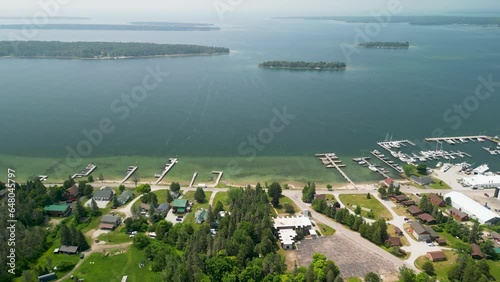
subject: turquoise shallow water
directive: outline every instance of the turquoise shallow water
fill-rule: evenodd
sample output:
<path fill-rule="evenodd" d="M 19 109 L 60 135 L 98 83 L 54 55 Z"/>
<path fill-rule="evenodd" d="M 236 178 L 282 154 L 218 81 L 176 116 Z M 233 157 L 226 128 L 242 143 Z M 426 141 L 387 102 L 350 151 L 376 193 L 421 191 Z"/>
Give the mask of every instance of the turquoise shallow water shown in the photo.
<path fill-rule="evenodd" d="M 354 43 L 354 35 L 365 25 L 307 21 L 269 20 L 261 23 L 235 26 L 216 32 L 96 32 L 42 31 L 38 40 L 133 41 L 168 43 L 188 43 L 228 47 L 233 51 L 230 55 L 203 57 L 167 58 L 97 61 L 31 59 L 0 59 L 0 129 L 4 135 L 0 144 L 0 153 L 9 155 L 62 157 L 67 154 L 67 146 L 76 149 L 79 142 L 86 139 L 81 130 L 96 129 L 103 118 L 109 118 L 116 128 L 112 133 L 105 134 L 102 142 L 92 146 L 91 156 L 136 155 L 248 156 L 253 146 L 259 156 L 273 155 L 310 156 L 314 153 L 332 151 L 345 156 L 358 156 L 369 151 L 390 132 L 398 139 L 421 139 L 431 136 L 434 128 L 442 128 L 446 135 L 500 134 L 499 112 L 500 98 L 498 89 L 454 129 L 454 123 L 443 120 L 444 112 L 473 94 L 479 82 L 478 77 L 491 75 L 495 81 L 500 81 L 500 28 L 457 26 L 415 26 L 404 24 L 390 24 L 373 41 L 410 41 L 412 47 L 408 50 L 382 50 L 364 49 L 351 57 L 346 71 L 321 72 L 258 69 L 257 63 L 267 60 L 346 61 L 340 46 Z M 159 68 L 170 75 L 123 119 L 111 109 L 112 103 L 141 83 L 149 68 Z M 281 130 L 257 146 L 248 145 L 248 137 L 266 133 L 275 114 L 273 110 L 286 108 L 289 113 L 296 116 Z M 500 157 L 490 157 L 476 145 L 470 150 L 500 170 Z M 5 38 L 7 31 L 0 31 L 0 36 Z"/>

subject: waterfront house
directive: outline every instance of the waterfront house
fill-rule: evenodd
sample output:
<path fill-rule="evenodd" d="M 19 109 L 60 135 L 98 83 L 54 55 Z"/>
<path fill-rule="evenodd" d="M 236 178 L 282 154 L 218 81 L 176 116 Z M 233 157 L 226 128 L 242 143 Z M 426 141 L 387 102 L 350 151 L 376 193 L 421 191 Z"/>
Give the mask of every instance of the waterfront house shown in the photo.
<path fill-rule="evenodd" d="M 68 202 L 72 202 L 77 200 L 80 194 L 79 191 L 78 187 L 76 184 L 70 187 L 71 188 L 66 189 L 65 194 L 65 198 L 66 198 Z"/>
<path fill-rule="evenodd" d="M 67 216 L 71 213 L 71 209 L 70 205 L 66 204 L 62 204 L 58 205 L 51 205 L 44 207 L 44 211 L 47 215 L 52 216 L 66 217 Z"/>
<path fill-rule="evenodd" d="M 117 197 L 117 200 L 120 205 L 123 205 L 133 198 L 133 193 L 129 190 L 125 190 L 122 194 Z"/>
<path fill-rule="evenodd" d="M 197 211 L 196 210 L 195 217 L 195 223 L 197 224 L 201 224 L 206 221 L 207 217 L 208 217 L 208 213 L 206 209 L 201 209 Z"/>
<path fill-rule="evenodd" d="M 381 182 L 381 185 L 385 187 L 388 187 L 392 185 L 392 186 L 396 188 L 400 186 L 398 182 L 395 181 L 391 178 L 386 178 L 385 180 Z"/>
<path fill-rule="evenodd" d="M 110 201 L 112 198 L 114 194 L 114 191 L 110 188 L 106 186 L 94 192 L 93 199 L 97 201 Z"/>
<path fill-rule="evenodd" d="M 434 181 L 431 177 L 418 177 L 413 175 L 409 178 L 413 181 L 420 185 L 424 186 L 429 185 L 435 182 Z"/>
<path fill-rule="evenodd" d="M 156 212 L 162 215 L 163 216 L 167 213 L 170 208 L 169 204 L 167 203 L 164 203 L 160 204 L 156 210 Z"/>

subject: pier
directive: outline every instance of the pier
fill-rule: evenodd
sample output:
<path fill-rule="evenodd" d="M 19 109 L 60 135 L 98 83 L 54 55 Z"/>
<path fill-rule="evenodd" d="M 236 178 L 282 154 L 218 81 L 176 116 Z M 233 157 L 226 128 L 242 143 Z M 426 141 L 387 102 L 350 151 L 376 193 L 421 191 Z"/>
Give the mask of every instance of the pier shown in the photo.
<path fill-rule="evenodd" d="M 345 167 L 345 164 L 342 163 L 334 153 L 327 153 L 323 154 L 315 154 L 315 156 L 320 158 L 322 162 L 326 165 L 326 168 L 335 168 L 352 186 L 357 189 L 356 185 L 347 175 L 341 168 L 341 167 Z"/>
<path fill-rule="evenodd" d="M 223 171 L 212 171 L 212 174 L 218 174 L 218 178 L 217 176 L 214 186 L 215 188 L 218 185 L 223 175 Z"/>
<path fill-rule="evenodd" d="M 497 143 L 498 142 L 495 138 L 485 135 L 476 135 L 472 136 L 465 136 L 447 137 L 427 138 L 425 138 L 425 141 L 430 142 L 443 142 L 443 141 L 448 143 L 449 139 L 459 144 L 462 143 L 466 143 L 459 140 L 463 139 L 462 140 L 478 141 L 482 142 L 481 141 L 482 138 L 482 141 L 487 140 Z"/>
<path fill-rule="evenodd" d="M 198 174 L 198 172 L 194 172 L 193 176 L 189 185 L 189 187 L 193 187 L 195 180 Z"/>
<path fill-rule="evenodd" d="M 138 166 L 129 166 L 127 169 L 127 173 L 123 180 L 119 183 L 122 184 L 128 180 L 131 176 L 138 168 Z"/>
<path fill-rule="evenodd" d="M 394 164 L 390 164 L 389 162 L 385 160 L 377 154 L 376 155 L 375 151 L 371 151 L 370 153 L 384 163 L 388 166 L 390 167 L 399 173 L 402 173 L 403 171 L 395 166 Z"/>
<path fill-rule="evenodd" d="M 159 175 L 158 179 L 155 183 L 156 185 L 160 183 L 164 177 L 169 171 L 178 161 L 178 159 L 176 158 L 170 158 L 169 160 L 170 162 L 166 164 L 164 171 Z"/>
<path fill-rule="evenodd" d="M 93 164 L 88 164 L 84 170 L 83 170 L 78 173 L 74 174 L 71 178 L 73 179 L 77 178 L 86 177 L 92 173 L 96 168 L 97 166 Z"/>
<path fill-rule="evenodd" d="M 390 178 L 388 174 L 387 174 L 381 169 L 377 168 L 376 172 L 377 172 L 382 175 L 382 176 L 386 178 Z M 377 166 L 372 164 L 367 160 L 370 158 L 366 157 L 364 158 L 362 158 L 365 163 L 366 161 L 366 163 L 370 168 L 370 166 L 377 167 Z M 381 160 L 384 162 L 388 165 L 390 165 L 384 161 L 385 160 Z"/>

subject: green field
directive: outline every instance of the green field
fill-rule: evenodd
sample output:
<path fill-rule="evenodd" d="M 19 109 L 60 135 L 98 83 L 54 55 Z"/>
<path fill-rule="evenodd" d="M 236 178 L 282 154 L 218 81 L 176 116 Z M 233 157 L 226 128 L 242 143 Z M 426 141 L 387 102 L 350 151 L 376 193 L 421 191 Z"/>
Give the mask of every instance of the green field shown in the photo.
<path fill-rule="evenodd" d="M 226 208 L 226 211 L 229 207 L 228 198 L 227 192 L 224 192 L 221 191 L 217 192 L 214 198 L 213 202 L 213 206 L 215 206 L 219 200 L 223 205 L 225 210 Z"/>
<path fill-rule="evenodd" d="M 495 281 L 500 281 L 500 261 L 497 261 L 487 260 L 487 262 L 490 267 L 490 272 L 495 279 Z"/>
<path fill-rule="evenodd" d="M 109 242 L 111 244 L 119 244 L 123 243 L 130 242 L 132 241 L 132 237 L 131 239 L 127 233 L 126 235 L 125 225 L 122 224 L 117 228 L 114 230 L 104 234 L 99 235 L 97 239 L 101 241 Z"/>
<path fill-rule="evenodd" d="M 266 156 L 258 157 L 250 162 L 245 158 L 241 157 L 186 157 L 178 156 L 179 161 L 163 180 L 165 184 L 175 181 L 179 182 L 183 185 L 189 184 L 194 172 L 199 172 L 195 183 L 213 183 L 215 179 L 211 172 L 215 170 L 221 170 L 225 172 L 222 181 L 237 185 L 244 185 L 275 181 L 301 187 L 309 181 L 317 183 L 317 187 L 325 187 L 328 183 L 336 186 L 345 185 L 346 183 L 337 171 L 325 168 L 318 159 L 313 156 Z M 42 158 L 0 155 L 0 170 L 6 171 L 8 167 L 16 170 L 16 181 L 21 182 L 38 175 L 48 175 L 48 183 L 60 182 L 75 173 L 81 170 L 89 163 L 97 164 L 97 169 L 91 174 L 96 177 L 102 174 L 106 181 L 119 181 L 125 176 L 127 167 L 131 165 L 136 165 L 140 167 L 133 177 L 137 176 L 142 181 L 154 181 L 154 175 L 161 172 L 169 156 L 156 157 L 146 156 L 119 156 L 87 158 L 76 161 L 63 158 Z M 364 182 L 380 180 L 380 176 L 373 173 L 359 166 L 349 165 L 344 170 L 355 182 Z M 0 176 L 1 180 L 6 176 Z"/>
<path fill-rule="evenodd" d="M 329 227 L 329 226 L 322 223 L 317 223 L 317 224 L 320 229 L 323 236 L 333 236 L 335 234 L 336 230 L 333 228 Z"/>
<path fill-rule="evenodd" d="M 101 253 L 94 253 L 88 256 L 80 267 L 75 270 L 74 274 L 76 277 L 85 279 L 85 281 L 106 282 L 120 281 L 124 275 L 128 276 L 128 281 L 152 281 L 158 277 L 158 274 L 150 271 L 148 263 L 142 252 L 132 246 L 125 253 L 119 254 L 111 254 L 106 256 Z M 145 262 L 146 266 L 142 268 L 138 267 L 141 262 Z M 93 261 L 93 265 L 89 263 Z"/>
<path fill-rule="evenodd" d="M 433 263 L 438 280 L 439 279 L 442 281 L 448 281 L 447 278 L 448 271 L 452 268 L 456 261 L 457 256 L 455 252 L 451 250 L 444 250 L 445 254 L 446 254 L 447 260 L 445 261 L 437 262 L 433 262 Z M 420 256 L 422 257 L 418 257 L 415 261 L 415 265 L 418 269 L 422 269 L 422 265 L 427 261 L 429 261 L 429 259 L 424 256 Z"/>
<path fill-rule="evenodd" d="M 289 198 L 285 196 L 281 196 L 279 202 L 280 202 L 279 206 L 275 207 L 276 211 L 277 211 L 278 215 L 289 215 L 285 210 L 285 206 L 284 208 L 285 203 L 293 206 L 296 215 L 302 212 L 302 210 Z M 268 200 L 271 201 L 271 199 Z"/>
<path fill-rule="evenodd" d="M 359 205 L 363 208 L 372 210 L 375 216 L 375 219 L 383 218 L 391 220 L 392 216 L 390 212 L 372 195 L 371 199 L 367 199 L 365 194 L 342 194 L 338 196 L 340 197 L 340 201 L 350 209 L 354 211 L 353 205 Z M 363 217 L 367 217 L 367 211 L 362 210 L 361 214 Z"/>

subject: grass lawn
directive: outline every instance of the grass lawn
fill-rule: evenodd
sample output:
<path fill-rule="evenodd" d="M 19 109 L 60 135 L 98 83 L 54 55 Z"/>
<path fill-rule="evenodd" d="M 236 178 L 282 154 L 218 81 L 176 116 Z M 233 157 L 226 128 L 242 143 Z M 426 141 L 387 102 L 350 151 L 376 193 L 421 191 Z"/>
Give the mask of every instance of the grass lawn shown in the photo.
<path fill-rule="evenodd" d="M 441 239 L 442 238 L 446 239 L 447 243 L 447 244 L 449 247 L 456 248 L 458 245 L 463 244 L 463 241 L 459 239 L 454 237 L 450 234 L 446 232 L 438 232 L 438 233 Z"/>
<path fill-rule="evenodd" d="M 322 223 L 317 223 L 317 225 L 321 231 L 321 232 L 323 235 L 324 236 L 333 236 L 336 231 L 334 228 L 330 227 L 329 226 Z"/>
<path fill-rule="evenodd" d="M 126 232 L 125 225 L 123 224 L 116 228 L 116 229 L 105 234 L 103 234 L 99 235 L 97 239 L 101 241 L 109 242 L 111 244 L 119 244 L 129 242 L 133 241 L 132 240 Z"/>
<path fill-rule="evenodd" d="M 445 261 L 437 262 L 433 262 L 433 264 L 438 279 L 442 281 L 447 281 L 447 277 L 448 271 L 452 268 L 456 261 L 457 256 L 454 251 L 448 250 L 444 250 L 445 254 L 446 254 L 447 260 Z M 422 265 L 426 262 L 430 260 L 425 256 L 421 256 L 415 260 L 415 265 L 418 269 L 422 269 Z"/>
<path fill-rule="evenodd" d="M 352 204 L 359 205 L 363 208 L 372 210 L 375 216 L 375 219 L 378 219 L 382 217 L 386 219 L 392 219 L 392 214 L 372 195 L 371 199 L 367 199 L 365 194 L 343 194 L 339 195 L 341 202 L 345 205 L 350 209 L 354 211 Z M 368 211 L 362 210 L 361 215 L 367 218 Z"/>
<path fill-rule="evenodd" d="M 347 279 L 347 282 L 362 282 L 363 280 L 361 278 L 355 277 L 351 277 Z"/>
<path fill-rule="evenodd" d="M 388 234 L 391 236 L 395 237 L 399 237 L 400 236 L 396 235 L 395 228 L 395 226 L 390 224 L 388 224 Z M 410 246 L 410 245 L 406 237 L 405 236 L 401 236 L 400 238 L 403 246 Z"/>
<path fill-rule="evenodd" d="M 101 253 L 94 253 L 87 257 L 82 265 L 76 270 L 74 274 L 76 277 L 85 279 L 85 281 L 93 281 L 97 282 L 101 281 L 105 282 L 120 281 L 124 275 L 128 276 L 128 281 L 152 281 L 160 275 L 149 270 L 149 263 L 144 256 L 143 252 L 132 246 L 125 253 L 117 254 L 111 254 L 107 257 Z M 142 268 L 138 267 L 141 262 L 145 262 L 146 266 Z M 93 261 L 93 265 L 89 263 Z"/>
<path fill-rule="evenodd" d="M 435 183 L 430 184 L 429 187 L 431 187 L 433 189 L 451 189 L 451 187 L 447 184 L 445 182 L 433 177 Z"/>
<path fill-rule="evenodd" d="M 400 216 L 403 216 L 408 217 L 409 214 L 406 212 L 406 208 L 402 207 L 403 206 L 399 206 L 394 208 L 392 208 L 395 213 Z"/>
<path fill-rule="evenodd" d="M 228 195 L 227 192 L 225 192 L 219 191 L 221 192 L 217 192 L 214 198 L 213 202 L 213 206 L 215 206 L 219 200 L 223 205 L 225 210 L 226 208 L 226 211 L 229 207 L 228 199 Z"/>
<path fill-rule="evenodd" d="M 487 260 L 487 262 L 490 267 L 490 272 L 493 276 L 495 279 L 495 281 L 500 281 L 500 261 L 497 261 Z"/>
<path fill-rule="evenodd" d="M 211 196 L 212 192 L 205 192 L 206 197 L 206 201 L 203 203 L 199 203 L 194 200 L 194 191 L 188 191 L 183 197 L 183 199 L 186 199 L 194 203 L 190 213 L 185 214 L 185 217 L 183 223 L 187 224 L 191 224 L 195 230 L 199 227 L 199 225 L 195 223 L 194 214 L 195 216 L 196 211 L 203 208 L 208 209 L 209 204 L 209 200 Z"/>
<path fill-rule="evenodd" d="M 280 203 L 278 207 L 275 207 L 276 210 L 279 215 L 288 215 L 288 214 L 285 210 L 285 209 L 284 205 L 287 204 L 291 205 L 294 209 L 295 213 L 301 213 L 302 211 L 291 199 L 285 196 L 281 196 L 279 201 Z M 271 201 L 271 199 L 268 200 Z"/>

